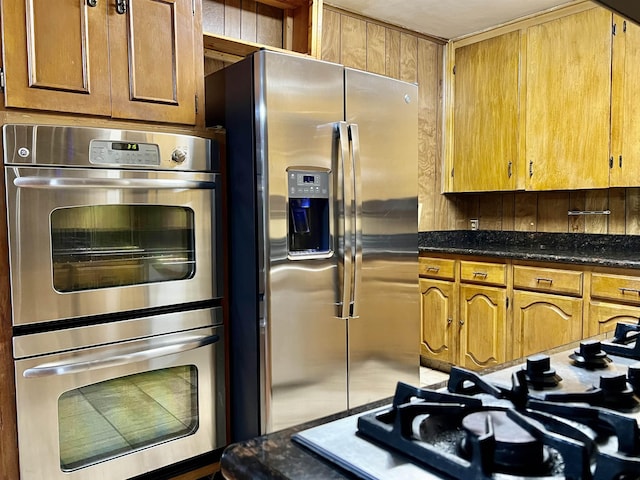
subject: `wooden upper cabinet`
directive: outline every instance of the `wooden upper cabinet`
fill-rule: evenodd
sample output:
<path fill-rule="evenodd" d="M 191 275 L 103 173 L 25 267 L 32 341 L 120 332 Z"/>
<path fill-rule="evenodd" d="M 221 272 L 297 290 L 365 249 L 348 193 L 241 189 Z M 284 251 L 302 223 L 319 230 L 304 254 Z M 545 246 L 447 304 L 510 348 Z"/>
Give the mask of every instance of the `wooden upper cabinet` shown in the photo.
<path fill-rule="evenodd" d="M 4 32 L 5 106 L 111 116 L 118 118 L 191 124 L 196 122 L 196 87 L 194 49 L 194 14 L 190 0 L 44 0 L 31 0 L 24 2 L 2 2 Z"/>
<path fill-rule="evenodd" d="M 452 191 L 457 192 L 510 190 L 515 189 L 516 169 L 518 154 L 520 44 L 520 31 L 515 31 L 455 49 L 454 134 L 452 184 Z"/>
<path fill-rule="evenodd" d="M 525 153 L 527 165 L 526 186 L 527 190 L 548 190 L 594 188 L 605 188 L 609 186 L 609 167 L 611 68 L 611 13 L 605 9 L 598 7 L 527 28 L 526 79 L 526 148 Z"/>
<path fill-rule="evenodd" d="M 613 58 L 612 87 L 612 159 L 610 177 L 610 186 L 615 187 L 626 187 L 637 186 L 640 182 L 640 132 L 640 118 L 634 108 L 640 95 L 640 83 L 638 79 L 640 75 L 640 26 L 614 15 Z"/>
<path fill-rule="evenodd" d="M 107 1 L 99 0 L 95 7 L 88 6 L 86 2 L 77 0 L 31 0 L 33 1 L 2 2 L 2 15 L 4 26 L 5 106 L 105 115 L 109 115 L 111 110 L 110 100 L 107 10 Z"/>

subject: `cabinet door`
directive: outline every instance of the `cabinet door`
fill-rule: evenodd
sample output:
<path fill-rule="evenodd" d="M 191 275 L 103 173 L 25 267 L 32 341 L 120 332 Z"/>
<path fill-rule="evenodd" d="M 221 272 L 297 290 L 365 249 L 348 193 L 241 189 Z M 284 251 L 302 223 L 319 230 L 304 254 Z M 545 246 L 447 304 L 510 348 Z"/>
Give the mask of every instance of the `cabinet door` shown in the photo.
<path fill-rule="evenodd" d="M 420 278 L 421 306 L 421 356 L 454 364 L 454 357 L 455 325 L 453 321 L 455 313 L 455 291 L 453 282 L 435 280 Z"/>
<path fill-rule="evenodd" d="M 526 135 L 527 190 L 550 190 L 609 187 L 610 103 L 611 81 L 611 13 L 599 6 L 583 12 L 530 27 L 527 31 Z"/>
<path fill-rule="evenodd" d="M 99 0 L 95 7 L 90 7 L 85 0 L 30 0 L 32 1 L 2 2 L 5 82 L 5 106 L 104 115 L 110 114 L 109 62 L 107 44 L 107 1 Z"/>
<path fill-rule="evenodd" d="M 638 79 L 640 75 L 640 26 L 616 16 L 614 20 L 616 27 L 613 50 L 612 115 L 612 153 L 613 161 L 611 166 L 610 183 L 612 187 L 636 187 L 640 182 L 640 142 L 637 141 L 640 136 L 640 118 L 636 112 L 637 99 L 640 98 L 640 83 Z"/>
<path fill-rule="evenodd" d="M 575 341 L 580 340 L 582 333 L 582 299 L 566 297 L 557 295 L 529 292 L 515 290 L 513 310 L 514 320 L 514 354 L 516 358 L 523 357 Z"/>
<path fill-rule="evenodd" d="M 109 30 L 112 94 L 112 117 L 177 123 L 194 124 L 196 112 L 195 97 L 196 91 L 194 53 L 194 21 L 191 0 L 136 0 L 126 2 L 126 12 L 119 14 L 113 1 L 109 8 Z"/>
<path fill-rule="evenodd" d="M 518 139 L 520 32 L 516 31 L 459 48 L 455 52 L 455 77 L 453 173 L 453 192 L 476 191 L 514 190 L 515 185 L 515 168 L 518 156 Z"/>
<path fill-rule="evenodd" d="M 506 360 L 506 339 L 505 335 L 506 313 L 506 289 L 490 287 L 468 285 L 462 284 L 460 288 L 460 319 L 459 342 L 460 354 L 459 359 L 460 365 L 466 368 L 475 370 L 502 363 Z"/>
<path fill-rule="evenodd" d="M 638 324 L 640 317 L 640 307 L 636 306 L 622 305 L 591 301 L 589 307 L 588 327 L 585 336 L 587 337 L 615 331 L 616 323 L 625 323 Z"/>

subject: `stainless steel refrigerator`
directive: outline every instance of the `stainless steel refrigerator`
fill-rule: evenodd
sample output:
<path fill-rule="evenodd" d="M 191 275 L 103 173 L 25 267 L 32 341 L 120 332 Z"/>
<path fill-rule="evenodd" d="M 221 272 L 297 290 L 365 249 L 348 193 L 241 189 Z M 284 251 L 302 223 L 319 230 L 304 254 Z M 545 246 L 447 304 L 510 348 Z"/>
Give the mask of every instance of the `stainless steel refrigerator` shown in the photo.
<path fill-rule="evenodd" d="M 226 172 L 228 239 L 231 434 L 234 442 L 392 396 L 397 381 L 419 383 L 419 304 L 417 250 L 417 175 L 418 97 L 415 85 L 309 58 L 262 50 L 206 78 L 207 125 L 223 125 L 227 131 L 227 167 Z"/>

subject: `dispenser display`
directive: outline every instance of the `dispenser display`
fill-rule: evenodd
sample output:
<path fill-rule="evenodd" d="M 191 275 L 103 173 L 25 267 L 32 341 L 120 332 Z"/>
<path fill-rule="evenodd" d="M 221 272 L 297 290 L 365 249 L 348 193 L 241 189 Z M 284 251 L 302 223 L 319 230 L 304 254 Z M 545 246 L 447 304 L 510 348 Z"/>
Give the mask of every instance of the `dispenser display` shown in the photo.
<path fill-rule="evenodd" d="M 324 254 L 330 253 L 329 202 L 329 171 L 288 170 L 288 177 L 289 208 L 288 235 L 288 251 L 291 256 L 298 256 Z"/>

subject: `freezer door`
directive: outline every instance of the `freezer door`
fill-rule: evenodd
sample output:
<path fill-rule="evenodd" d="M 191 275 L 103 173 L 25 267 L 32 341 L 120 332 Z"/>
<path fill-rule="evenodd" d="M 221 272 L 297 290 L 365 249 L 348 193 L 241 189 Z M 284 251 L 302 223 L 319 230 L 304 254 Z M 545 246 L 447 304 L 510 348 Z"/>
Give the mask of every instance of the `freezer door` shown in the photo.
<path fill-rule="evenodd" d="M 419 385 L 419 300 L 417 254 L 417 186 L 418 166 L 417 162 L 418 108 L 417 86 L 388 78 L 355 70 L 345 69 L 346 122 L 351 125 L 352 151 L 356 177 L 354 181 L 355 209 L 361 215 L 357 221 L 353 313 L 348 322 L 349 388 L 349 408 L 393 395 L 397 381 Z"/>
<path fill-rule="evenodd" d="M 262 80 L 256 85 L 258 185 L 266 214 L 263 223 L 261 248 L 264 252 L 264 339 L 263 343 L 266 431 L 272 431 L 347 409 L 346 320 L 335 317 L 338 279 L 337 259 L 339 248 L 335 229 L 337 210 L 334 196 L 338 142 L 337 125 L 343 118 L 343 69 L 338 65 L 271 52 L 261 52 L 255 64 L 256 75 Z M 289 202 L 301 193 L 291 193 L 290 175 L 298 175 L 301 182 L 310 182 L 310 188 L 315 187 L 312 179 L 324 177 L 329 190 L 329 217 L 308 215 L 305 209 L 312 209 L 323 201 L 322 195 L 309 195 L 308 202 L 296 198 L 295 212 L 289 209 Z M 294 228 L 299 232 L 308 228 L 313 230 L 320 218 L 330 218 L 329 245 L 305 255 L 297 246 L 291 256 L 289 229 Z"/>

